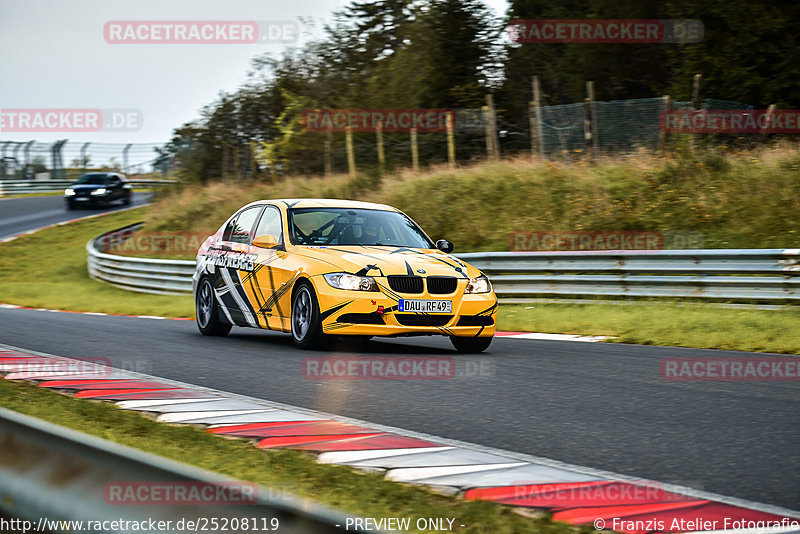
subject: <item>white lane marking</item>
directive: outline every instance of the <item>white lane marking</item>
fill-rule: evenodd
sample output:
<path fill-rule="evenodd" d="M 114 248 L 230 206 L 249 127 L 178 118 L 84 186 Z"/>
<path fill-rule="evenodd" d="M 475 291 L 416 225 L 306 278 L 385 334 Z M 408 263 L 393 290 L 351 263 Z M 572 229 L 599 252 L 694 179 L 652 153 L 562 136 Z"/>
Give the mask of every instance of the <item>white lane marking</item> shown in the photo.
<path fill-rule="evenodd" d="M 529 464 L 521 462 L 512 462 L 514 463 L 492 464 L 481 464 L 462 466 L 424 467 L 400 468 L 390 470 L 386 475 L 386 479 L 401 482 L 413 482 L 417 480 L 447 476 L 489 471 L 524 466 Z"/>
<path fill-rule="evenodd" d="M 215 417 L 260 413 L 266 412 L 263 408 L 258 409 L 240 410 L 214 410 L 187 412 L 173 412 L 161 414 L 157 418 L 158 421 L 167 422 L 179 422 L 197 419 Z"/>
<path fill-rule="evenodd" d="M 501 335 L 495 337 L 502 338 L 510 338 L 523 339 L 542 340 L 565 341 L 588 342 L 601 342 L 609 339 L 609 336 L 589 336 L 569 334 L 536 333 L 518 333 L 520 334 Z"/>
<path fill-rule="evenodd" d="M 318 456 L 318 462 L 325 464 L 340 464 L 383 458 L 428 452 L 451 450 L 455 447 L 443 446 L 439 447 L 409 448 L 374 450 L 324 452 Z"/>
<path fill-rule="evenodd" d="M 147 407 L 156 407 L 162 405 L 180 404 L 189 403 L 197 403 L 208 402 L 209 400 L 213 400 L 220 397 L 211 397 L 207 398 L 177 399 L 147 400 L 134 400 L 120 401 L 115 404 L 122 409 L 139 409 Z"/>

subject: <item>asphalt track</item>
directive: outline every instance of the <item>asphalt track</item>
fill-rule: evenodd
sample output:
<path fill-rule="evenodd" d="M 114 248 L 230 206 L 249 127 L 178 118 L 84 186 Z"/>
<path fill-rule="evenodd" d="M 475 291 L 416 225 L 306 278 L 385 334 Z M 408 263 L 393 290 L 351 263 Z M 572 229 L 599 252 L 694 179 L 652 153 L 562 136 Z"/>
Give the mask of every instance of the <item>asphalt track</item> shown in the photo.
<path fill-rule="evenodd" d="M 460 368 L 476 375 L 437 380 L 308 380 L 301 375 L 303 358 L 330 355 L 295 350 L 286 335 L 236 328 L 227 339 L 201 337 L 193 322 L 90 315 L 0 308 L 0 343 L 70 357 L 105 357 L 115 367 L 449 438 L 525 453 L 793 509 L 800 511 L 800 382 L 676 382 L 661 379 L 660 365 L 663 358 L 724 356 L 761 357 L 766 355 L 678 348 L 497 338 L 487 353 L 479 356 L 457 356 L 445 338 L 413 338 L 405 340 L 374 340 L 365 345 L 337 346 L 335 356 L 361 355 L 395 359 L 405 355 L 454 358 Z"/>
<path fill-rule="evenodd" d="M 126 207 L 116 203 L 110 207 L 67 210 L 62 195 L 13 198 L 0 199 L 0 240 L 28 231 L 42 227 L 94 214 L 122 209 Z M 133 193 L 132 200 L 132 205 L 140 205 L 146 203 L 150 197 L 150 193 Z"/>

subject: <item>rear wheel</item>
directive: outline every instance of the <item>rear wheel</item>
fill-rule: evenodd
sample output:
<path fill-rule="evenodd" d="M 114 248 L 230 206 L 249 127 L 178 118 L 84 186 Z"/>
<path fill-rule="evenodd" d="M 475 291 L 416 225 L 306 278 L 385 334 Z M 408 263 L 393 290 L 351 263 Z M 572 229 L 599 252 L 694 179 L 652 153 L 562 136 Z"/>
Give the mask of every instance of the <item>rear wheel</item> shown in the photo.
<path fill-rule="evenodd" d="M 232 325 L 225 323 L 220 319 L 219 306 L 217 302 L 211 282 L 208 278 L 203 278 L 197 290 L 196 301 L 196 316 L 198 328 L 202 334 L 212 336 L 225 336 L 230 332 Z"/>
<path fill-rule="evenodd" d="M 314 290 L 309 283 L 304 282 L 299 285 L 292 298 L 291 319 L 291 331 L 293 343 L 297 346 L 304 349 L 310 349 L 322 346 L 326 337 L 322 331 L 319 307 Z"/>
<path fill-rule="evenodd" d="M 490 345 L 494 337 L 463 337 L 451 336 L 450 338 L 451 342 L 456 350 L 461 353 L 478 353 L 487 349 Z"/>

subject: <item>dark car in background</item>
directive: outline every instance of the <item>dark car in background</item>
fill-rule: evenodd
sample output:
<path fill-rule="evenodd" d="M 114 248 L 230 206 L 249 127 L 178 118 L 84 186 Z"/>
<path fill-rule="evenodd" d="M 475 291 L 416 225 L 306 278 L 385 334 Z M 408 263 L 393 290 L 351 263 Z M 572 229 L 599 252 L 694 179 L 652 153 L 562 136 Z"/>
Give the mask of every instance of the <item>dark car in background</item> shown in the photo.
<path fill-rule="evenodd" d="M 65 202 L 68 209 L 74 209 L 79 206 L 107 206 L 114 202 L 120 201 L 125 205 L 131 204 L 131 186 L 127 179 L 120 173 L 108 172 L 95 172 L 85 174 L 65 190 Z"/>

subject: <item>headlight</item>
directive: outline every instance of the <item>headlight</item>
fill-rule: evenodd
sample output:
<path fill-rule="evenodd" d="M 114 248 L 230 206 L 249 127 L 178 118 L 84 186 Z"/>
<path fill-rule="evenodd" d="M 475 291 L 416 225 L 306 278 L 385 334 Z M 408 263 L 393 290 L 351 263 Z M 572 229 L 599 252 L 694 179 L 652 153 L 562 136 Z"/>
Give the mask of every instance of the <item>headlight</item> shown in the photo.
<path fill-rule="evenodd" d="M 71 196 L 75 195 L 75 192 L 73 188 L 68 188 L 66 189 L 65 190 L 65 196 Z"/>
<path fill-rule="evenodd" d="M 333 287 L 339 289 L 361 291 L 378 291 L 377 285 L 374 279 L 375 278 L 358 276 L 346 273 L 333 273 L 329 274 L 325 274 L 324 277 L 328 284 Z"/>
<path fill-rule="evenodd" d="M 96 189 L 91 192 L 91 195 L 103 195 L 107 193 L 107 189 L 105 188 L 98 188 L 100 189 Z"/>
<path fill-rule="evenodd" d="M 488 279 L 484 274 L 476 278 L 471 278 L 468 283 L 465 290 L 465 294 L 487 293 L 491 291 L 491 286 Z"/>

